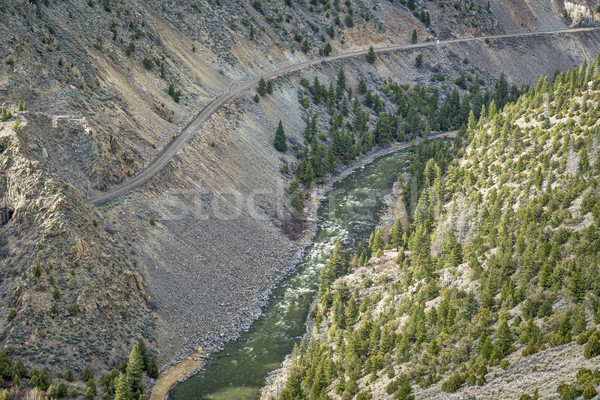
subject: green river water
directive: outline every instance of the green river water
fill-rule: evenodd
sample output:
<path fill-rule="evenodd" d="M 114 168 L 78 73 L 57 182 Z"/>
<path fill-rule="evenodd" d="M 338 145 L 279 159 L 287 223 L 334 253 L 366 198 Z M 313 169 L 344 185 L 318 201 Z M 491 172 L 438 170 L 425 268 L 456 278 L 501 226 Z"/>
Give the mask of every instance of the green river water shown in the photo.
<path fill-rule="evenodd" d="M 315 238 L 295 272 L 283 281 L 274 291 L 261 319 L 255 321 L 248 332 L 244 332 L 238 340 L 227 343 L 222 351 L 216 354 L 205 364 L 205 371 L 198 373 L 172 389 L 169 395 L 169 400 L 236 400 L 257 399 L 265 378 L 270 372 L 278 368 L 286 355 L 290 353 L 294 344 L 304 332 L 304 325 L 312 300 L 317 288 L 319 271 L 326 261 L 335 242 L 340 239 L 344 245 L 354 248 L 361 241 L 366 242 L 376 223 L 383 197 L 391 191 L 394 182 L 404 163 L 406 153 L 402 151 L 382 157 L 337 183 L 328 194 L 328 200 L 322 204 L 318 212 L 319 224 Z"/>

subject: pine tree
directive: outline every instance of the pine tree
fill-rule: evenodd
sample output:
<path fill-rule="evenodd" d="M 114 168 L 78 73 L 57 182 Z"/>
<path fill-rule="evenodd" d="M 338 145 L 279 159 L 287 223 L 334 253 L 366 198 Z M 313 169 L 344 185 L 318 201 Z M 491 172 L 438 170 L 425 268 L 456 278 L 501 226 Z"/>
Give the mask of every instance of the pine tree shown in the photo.
<path fill-rule="evenodd" d="M 157 364 L 157 363 L 154 357 L 151 357 L 148 368 L 148 375 L 150 378 L 157 379 L 159 375 L 159 370 Z"/>
<path fill-rule="evenodd" d="M 493 348 L 492 342 L 488 334 L 481 336 L 477 346 L 477 351 L 484 359 L 489 360 L 490 357 L 492 352 Z"/>
<path fill-rule="evenodd" d="M 266 88 L 266 92 L 269 94 L 272 94 L 273 92 L 273 86 L 271 81 L 268 81 L 267 84 Z"/>
<path fill-rule="evenodd" d="M 505 356 L 511 352 L 513 340 L 511 331 L 506 320 L 504 320 L 498 329 L 497 334 L 498 339 L 496 340 L 495 344 L 500 353 Z"/>
<path fill-rule="evenodd" d="M 264 96 L 267 92 L 267 85 L 265 80 L 261 76 L 261 78 L 258 84 L 257 93 L 262 96 Z"/>
<path fill-rule="evenodd" d="M 89 379 L 86 384 L 88 388 L 91 388 L 94 394 L 96 393 L 96 389 L 97 389 L 95 382 L 93 379 Z"/>
<path fill-rule="evenodd" d="M 371 45 L 366 56 L 366 59 L 368 63 L 373 64 L 376 60 L 376 56 L 374 50 L 374 49 Z"/>
<path fill-rule="evenodd" d="M 87 382 L 90 379 L 94 379 L 93 374 L 90 368 L 86 365 L 83 370 L 82 375 L 82 380 L 83 382 Z"/>
<path fill-rule="evenodd" d="M 116 391 L 114 400 L 131 400 L 131 394 L 129 390 L 129 386 L 128 381 L 125 375 L 121 371 L 117 379 L 116 387 Z M 86 391 L 86 399 L 88 398 Z M 92 397 L 93 400 L 93 393 L 91 393 Z"/>
<path fill-rule="evenodd" d="M 275 133 L 274 142 L 274 148 L 280 152 L 286 152 L 287 148 L 286 140 L 287 140 L 284 129 L 282 123 L 280 119 L 278 126 L 278 127 Z"/>
<path fill-rule="evenodd" d="M 311 162 L 308 162 L 304 175 L 304 177 L 303 181 L 305 185 L 305 186 L 309 187 L 311 186 L 313 181 L 314 181 L 315 175 L 314 169 Z"/>
<path fill-rule="evenodd" d="M 337 78 L 337 82 L 336 83 L 338 88 L 344 89 L 345 91 L 346 87 L 346 78 L 345 73 L 342 67 L 340 67 Z"/>
<path fill-rule="evenodd" d="M 600 333 L 596 330 L 589 338 L 587 343 L 584 349 L 584 358 L 589 359 L 600 355 Z"/>
<path fill-rule="evenodd" d="M 367 88 L 365 80 L 361 78 L 359 82 L 357 88 L 357 92 L 358 90 L 359 94 L 364 94 L 367 92 Z M 355 98 L 355 102 L 359 101 L 357 100 L 359 99 Z M 356 108 L 354 105 L 353 108 Z M 360 103 L 359 104 L 360 106 Z"/>
<path fill-rule="evenodd" d="M 137 345 L 134 345 L 130 353 L 127 366 L 127 376 L 129 383 L 131 389 L 135 390 L 140 385 L 142 377 L 143 367 L 143 360 Z"/>
<path fill-rule="evenodd" d="M 94 393 L 90 387 L 88 387 L 85 393 L 85 399 L 88 400 L 93 400 L 94 398 Z M 128 400 L 131 398 L 127 397 L 123 397 L 119 398 L 115 397 L 115 400 Z"/>
<path fill-rule="evenodd" d="M 388 243 L 390 247 L 399 250 L 399 248 L 404 246 L 403 239 L 404 232 L 402 224 L 400 219 L 398 218 L 395 222 L 391 229 L 389 237 Z"/>
<path fill-rule="evenodd" d="M 63 382 L 62 382 L 58 385 L 57 390 L 58 398 L 62 398 L 67 396 L 68 392 L 68 390 L 66 384 Z"/>
<path fill-rule="evenodd" d="M 400 400 L 413 400 L 415 399 L 412 388 L 410 384 L 410 380 L 407 375 L 403 375 L 401 379 L 401 382 L 399 387 L 395 394 L 395 399 Z"/>
<path fill-rule="evenodd" d="M 381 250 L 382 250 L 384 246 L 384 242 L 382 233 L 380 228 L 376 227 L 374 231 L 370 236 L 368 248 L 371 253 L 376 253 Z"/>
<path fill-rule="evenodd" d="M 20 377 L 26 376 L 28 375 L 27 370 L 27 369 L 20 358 L 19 359 L 18 357 L 13 366 L 13 370 L 15 374 L 16 375 Z"/>
<path fill-rule="evenodd" d="M 6 389 L 4 389 L 4 390 L 0 395 L 0 400 L 13 400 L 13 397 L 11 393 Z"/>
<path fill-rule="evenodd" d="M 65 376 L 65 380 L 68 382 L 73 382 L 74 378 L 74 376 L 72 370 L 69 368 L 66 373 Z"/>
<path fill-rule="evenodd" d="M 346 323 L 348 324 L 346 325 L 353 325 L 356 321 L 357 316 L 358 318 L 359 311 L 358 304 L 355 297 L 353 296 L 349 301 L 349 302 L 346 315 L 347 319 Z"/>
<path fill-rule="evenodd" d="M 423 56 L 421 52 L 420 54 L 418 54 L 415 60 L 415 67 L 420 68 L 423 64 Z"/>
<path fill-rule="evenodd" d="M 142 337 L 138 340 L 138 349 L 142 357 L 143 363 L 143 368 L 146 372 L 148 369 L 149 361 L 148 357 L 147 350 L 145 343 Z"/>
<path fill-rule="evenodd" d="M 11 112 L 9 111 L 3 106 L 0 113 L 0 121 L 5 121 L 11 118 L 12 116 Z"/>
<path fill-rule="evenodd" d="M 255 38 L 255 36 L 253 24 L 251 24 L 250 27 L 249 39 L 252 40 L 256 39 Z"/>
<path fill-rule="evenodd" d="M 418 40 L 418 38 L 416 30 L 417 29 L 413 30 L 411 38 L 411 43 L 416 44 Z"/>
<path fill-rule="evenodd" d="M 582 275 L 581 271 L 578 267 L 574 272 L 569 282 L 569 287 L 568 285 L 569 292 L 574 301 L 577 303 L 581 302 L 583 300 L 585 293 L 585 282 Z"/>

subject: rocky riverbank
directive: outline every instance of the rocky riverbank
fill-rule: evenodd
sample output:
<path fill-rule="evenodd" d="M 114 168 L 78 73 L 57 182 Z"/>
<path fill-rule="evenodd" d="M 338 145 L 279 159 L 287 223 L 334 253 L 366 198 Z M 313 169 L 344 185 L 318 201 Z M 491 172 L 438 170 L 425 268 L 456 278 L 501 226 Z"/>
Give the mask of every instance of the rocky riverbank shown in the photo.
<path fill-rule="evenodd" d="M 185 354 L 175 358 L 165 367 L 161 369 L 161 377 L 169 376 L 170 382 L 161 382 L 161 393 L 165 393 L 164 386 L 169 387 L 186 379 L 202 369 L 206 360 L 210 358 L 212 353 L 222 350 L 225 343 L 238 338 L 241 333 L 248 330 L 254 321 L 260 317 L 263 307 L 267 305 L 270 296 L 274 288 L 284 279 L 295 270 L 296 266 L 302 261 L 307 248 L 312 242 L 316 234 L 318 226 L 317 212 L 322 201 L 326 199 L 327 194 L 332 188 L 334 184 L 346 178 L 356 170 L 369 164 L 378 158 L 410 147 L 411 143 L 395 143 L 389 146 L 376 148 L 366 155 L 348 164 L 337 169 L 333 174 L 329 174 L 323 183 L 315 186 L 309 194 L 305 207 L 307 222 L 304 233 L 296 243 L 296 251 L 284 268 L 280 270 L 270 284 L 262 290 L 257 302 L 260 306 L 255 309 L 251 316 L 243 320 L 237 327 L 239 329 L 232 329 L 211 342 L 203 348 L 202 356 L 191 372 L 189 368 L 182 369 L 178 367 L 182 361 L 188 360 Z M 196 352 L 198 347 L 190 346 L 188 354 Z M 157 397 L 153 394 L 152 399 L 163 400 Z M 171 373 L 175 369 L 179 373 Z M 436 134 L 432 138 L 440 136 Z"/>

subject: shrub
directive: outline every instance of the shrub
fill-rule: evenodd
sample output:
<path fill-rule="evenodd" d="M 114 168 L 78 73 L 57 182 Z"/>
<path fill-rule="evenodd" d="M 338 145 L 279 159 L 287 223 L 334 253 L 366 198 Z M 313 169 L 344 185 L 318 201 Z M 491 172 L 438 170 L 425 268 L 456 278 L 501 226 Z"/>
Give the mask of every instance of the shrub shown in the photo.
<path fill-rule="evenodd" d="M 584 348 L 584 358 L 589 359 L 600 355 L 600 335 L 598 331 L 595 331 L 589 338 L 587 343 Z"/>
<path fill-rule="evenodd" d="M 565 383 L 563 383 L 558 386 L 556 391 L 559 395 L 561 400 L 573 400 L 577 398 L 581 393 L 581 391 L 575 386 L 577 385 L 569 385 Z"/>
<path fill-rule="evenodd" d="M 455 372 L 452 376 L 442 383 L 441 389 L 445 392 L 449 393 L 453 393 L 455 392 L 462 386 L 465 381 L 465 379 L 464 375 L 460 374 L 459 372 Z"/>
<path fill-rule="evenodd" d="M 597 394 L 595 387 L 592 383 L 588 383 L 584 386 L 583 391 L 583 399 L 585 400 L 589 400 L 594 398 Z"/>
<path fill-rule="evenodd" d="M 7 317 L 7 321 L 12 321 L 17 315 L 17 313 L 15 309 L 13 307 L 9 312 Z"/>
<path fill-rule="evenodd" d="M 309 107 L 309 101 L 307 97 L 303 97 L 299 99 L 299 102 L 303 108 L 308 109 Z"/>
<path fill-rule="evenodd" d="M 78 308 L 77 304 L 73 303 L 73 304 L 68 305 L 67 309 L 70 315 L 72 316 L 76 316 L 78 313 Z"/>
<path fill-rule="evenodd" d="M 150 70 L 153 68 L 154 64 L 153 60 L 151 58 L 147 57 L 146 56 L 143 60 L 143 65 L 145 69 Z"/>
<path fill-rule="evenodd" d="M 129 58 L 133 52 L 135 52 L 136 47 L 134 43 L 132 42 L 130 42 L 126 49 L 126 54 Z"/>

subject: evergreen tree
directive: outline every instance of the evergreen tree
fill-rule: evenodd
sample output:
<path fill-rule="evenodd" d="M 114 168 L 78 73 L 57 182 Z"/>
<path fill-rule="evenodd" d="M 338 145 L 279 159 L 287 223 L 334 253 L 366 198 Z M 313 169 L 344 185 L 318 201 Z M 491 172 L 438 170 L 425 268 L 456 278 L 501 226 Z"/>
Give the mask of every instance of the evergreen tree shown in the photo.
<path fill-rule="evenodd" d="M 287 149 L 287 145 L 286 140 L 287 140 L 284 129 L 282 123 L 280 119 L 278 126 L 278 127 L 275 133 L 274 142 L 274 148 L 280 152 L 286 152 Z"/>
<path fill-rule="evenodd" d="M 117 377 L 116 391 L 114 400 L 131 400 L 132 397 L 129 388 L 128 380 L 124 374 L 120 371 L 118 378 Z M 88 398 L 86 391 L 86 399 Z M 92 397 L 93 400 L 93 393 L 91 393 Z M 89 392 L 89 387 L 88 390 Z"/>
<path fill-rule="evenodd" d="M 149 362 L 147 350 L 144 340 L 141 336 L 138 342 L 138 349 L 142 358 L 143 362 L 144 370 L 147 371 L 148 369 Z"/>
<path fill-rule="evenodd" d="M 94 393 L 90 387 L 89 386 L 86 390 L 85 395 L 86 396 L 84 396 L 86 400 L 93 400 L 94 398 Z M 131 398 L 129 397 L 123 397 L 119 398 L 115 397 L 115 400 L 128 400 Z"/>
<path fill-rule="evenodd" d="M 395 394 L 395 399 L 398 400 L 413 400 L 415 399 L 412 388 L 410 384 L 410 380 L 407 375 L 403 375 L 401 379 L 401 382 L 399 387 Z"/>
<path fill-rule="evenodd" d="M 380 250 L 384 249 L 384 242 L 382 233 L 380 228 L 376 227 L 374 231 L 370 236 L 368 247 L 370 253 L 375 253 Z"/>
<path fill-rule="evenodd" d="M 502 324 L 499 327 L 497 333 L 497 339 L 495 344 L 499 352 L 502 356 L 506 356 L 511 352 L 513 340 L 511 331 L 506 320 L 503 320 Z"/>
<path fill-rule="evenodd" d="M 250 27 L 249 39 L 252 40 L 254 40 L 255 36 L 253 24 L 251 24 Z"/>
<path fill-rule="evenodd" d="M 391 229 L 388 242 L 389 246 L 398 250 L 399 248 L 404 246 L 403 239 L 404 232 L 402 224 L 399 218 L 394 221 L 395 222 Z"/>
<path fill-rule="evenodd" d="M 584 358 L 589 359 L 600 355 L 600 335 L 599 331 L 595 331 L 589 338 L 587 343 L 584 349 Z"/>
<path fill-rule="evenodd" d="M 266 88 L 266 92 L 269 94 L 272 94 L 273 92 L 273 86 L 271 81 L 268 81 L 267 84 Z"/>
<path fill-rule="evenodd" d="M 346 78 L 344 70 L 341 66 L 338 72 L 337 81 L 337 83 L 336 81 L 337 86 L 342 88 L 345 89 L 346 89 Z"/>
<path fill-rule="evenodd" d="M 157 364 L 157 363 L 154 357 L 151 357 L 148 367 L 148 375 L 150 378 L 157 379 L 159 375 L 159 370 Z"/>
<path fill-rule="evenodd" d="M 65 380 L 68 382 L 73 382 L 74 378 L 74 376 L 72 370 L 69 368 L 66 373 L 65 376 Z"/>
<path fill-rule="evenodd" d="M 85 382 L 86 382 L 91 379 L 93 380 L 94 379 L 93 374 L 90 368 L 86 365 L 83 370 L 82 375 L 82 381 Z"/>
<path fill-rule="evenodd" d="M 315 178 L 315 174 L 314 169 L 312 165 L 312 163 L 308 162 L 304 175 L 304 177 L 303 181 L 305 185 L 305 186 L 310 187 L 312 184 Z"/>
<path fill-rule="evenodd" d="M 0 400 L 13 400 L 13 397 L 11 393 L 6 389 L 4 389 L 4 390 L 0 395 Z"/>
<path fill-rule="evenodd" d="M 265 80 L 261 77 L 258 84 L 257 93 L 262 96 L 264 96 L 267 92 L 267 85 Z"/>
<path fill-rule="evenodd" d="M 127 366 L 127 378 L 129 382 L 130 388 L 135 391 L 141 383 L 143 369 L 143 365 L 144 367 L 142 356 L 137 345 L 134 345 L 130 353 Z"/>
<path fill-rule="evenodd" d="M 86 384 L 87 388 L 90 388 L 94 394 L 96 393 L 96 389 L 97 389 L 96 385 L 93 379 L 89 379 Z"/>
<path fill-rule="evenodd" d="M 68 394 L 68 390 L 66 384 L 63 382 L 62 382 L 58 385 L 57 390 L 57 397 L 60 398 L 66 397 Z"/>
<path fill-rule="evenodd" d="M 371 45 L 366 56 L 366 59 L 368 63 L 373 64 L 376 60 L 376 56 L 374 50 L 374 49 Z"/>
<path fill-rule="evenodd" d="M 353 325 L 356 321 L 357 316 L 358 318 L 359 311 L 358 304 L 355 297 L 353 295 L 349 301 L 349 302 L 346 315 L 347 319 L 346 323 L 348 324 L 346 325 Z"/>
<path fill-rule="evenodd" d="M 357 88 L 357 92 L 358 90 L 359 94 L 365 94 L 367 91 L 367 86 L 365 80 L 361 78 L 359 82 Z M 355 98 L 355 102 L 359 100 Z M 360 103 L 359 104 L 360 106 Z M 356 111 L 355 112 L 356 114 Z"/>
<path fill-rule="evenodd" d="M 421 52 L 420 54 L 418 54 L 415 60 L 415 67 L 420 68 L 423 64 L 423 56 Z"/>
<path fill-rule="evenodd" d="M 581 271 L 578 267 L 574 272 L 569 282 L 569 287 L 568 285 L 569 292 L 574 301 L 577 303 L 581 302 L 583 300 L 585 293 L 585 282 L 582 275 Z"/>
<path fill-rule="evenodd" d="M 413 30 L 411 38 L 411 43 L 416 44 L 418 40 L 417 31 L 415 30 L 417 29 Z"/>

